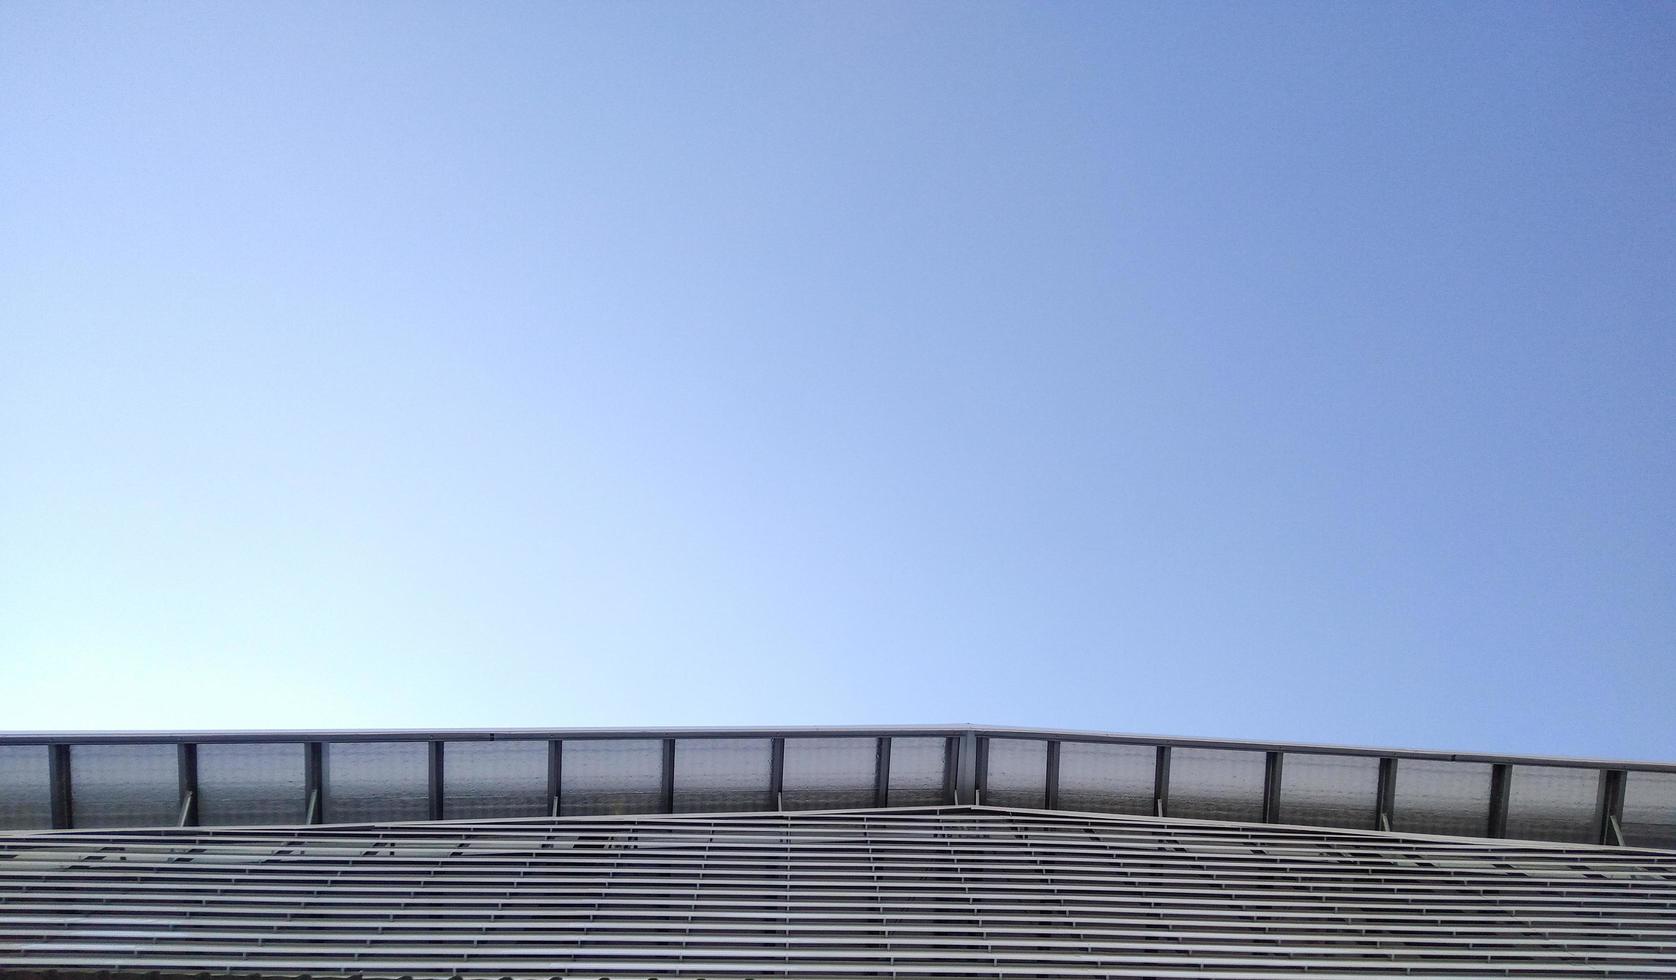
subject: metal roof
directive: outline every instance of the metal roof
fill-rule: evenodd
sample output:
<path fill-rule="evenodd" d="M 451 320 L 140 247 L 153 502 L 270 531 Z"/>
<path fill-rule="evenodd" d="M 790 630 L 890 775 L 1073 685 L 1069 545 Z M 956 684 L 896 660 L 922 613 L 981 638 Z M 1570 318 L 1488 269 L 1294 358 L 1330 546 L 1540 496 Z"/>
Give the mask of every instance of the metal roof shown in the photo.
<path fill-rule="evenodd" d="M 213 971 L 267 975 L 676 977 L 1358 977 L 1379 976 L 1676 977 L 1676 853 L 1613 847 L 1480 840 L 1223 822 L 961 806 L 737 815 L 592 817 L 307 827 L 33 832 L 0 835 L 0 965 L 16 969 Z"/>
<path fill-rule="evenodd" d="M 1676 848 L 1676 765 L 1614 761 L 951 725 L 862 728 L 486 730 L 120 733 L 19 733 L 0 735 L 0 829 L 274 824 L 665 812 L 756 812 L 821 808 L 989 803 L 1008 806 L 1571 842 Z"/>

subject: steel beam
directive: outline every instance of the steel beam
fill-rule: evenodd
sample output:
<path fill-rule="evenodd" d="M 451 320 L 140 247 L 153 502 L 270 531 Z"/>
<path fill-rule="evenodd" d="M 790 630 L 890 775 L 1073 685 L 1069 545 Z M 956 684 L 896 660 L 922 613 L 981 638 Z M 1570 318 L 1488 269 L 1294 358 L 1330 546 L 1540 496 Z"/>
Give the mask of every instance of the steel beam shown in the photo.
<path fill-rule="evenodd" d="M 1512 775 L 1511 766 L 1504 764 L 1497 764 L 1492 767 L 1489 807 L 1486 831 L 1486 836 L 1493 838 L 1504 838 L 1506 834 L 1508 812 Z"/>
<path fill-rule="evenodd" d="M 957 805 L 960 801 L 959 788 L 959 764 L 961 737 L 949 736 L 944 739 L 944 790 L 942 796 L 944 803 Z"/>
<path fill-rule="evenodd" d="M 1153 801 L 1154 816 L 1163 817 L 1168 815 L 1168 803 L 1171 755 L 1171 746 L 1161 745 L 1156 747 Z"/>
<path fill-rule="evenodd" d="M 1284 754 L 1277 751 L 1266 752 L 1263 803 L 1263 820 L 1268 823 L 1279 823 Z"/>
<path fill-rule="evenodd" d="M 770 760 L 770 800 L 776 812 L 783 810 L 783 796 L 785 749 L 785 738 L 776 737 L 770 740 L 771 755 Z"/>
<path fill-rule="evenodd" d="M 1381 758 L 1379 765 L 1374 817 L 1376 829 L 1389 831 L 1394 828 L 1396 824 L 1394 809 L 1398 759 L 1394 757 Z"/>
<path fill-rule="evenodd" d="M 892 741 L 890 736 L 878 736 L 877 743 L 875 769 L 875 807 L 888 807 Z"/>
<path fill-rule="evenodd" d="M 1049 740 L 1047 744 L 1047 752 L 1045 782 L 1045 804 L 1047 809 L 1059 809 L 1059 784 L 1061 744 L 1059 740 Z"/>
<path fill-rule="evenodd" d="M 660 790 L 661 812 L 674 813 L 674 791 L 676 738 L 664 738 L 662 742 L 662 757 Z"/>
<path fill-rule="evenodd" d="M 316 824 L 325 822 L 326 801 L 324 792 L 325 778 L 325 747 L 323 743 L 316 741 L 305 743 L 305 804 L 306 808 L 305 823 Z"/>
<path fill-rule="evenodd" d="M 71 753 L 69 744 L 52 744 L 48 748 L 50 807 L 51 824 L 54 829 L 69 829 L 73 827 L 72 785 L 71 774 Z"/>
<path fill-rule="evenodd" d="M 429 818 L 433 820 L 441 820 L 445 811 L 444 800 L 445 791 L 444 770 L 444 742 L 440 740 L 433 740 L 428 743 L 427 766 L 427 790 Z"/>
<path fill-rule="evenodd" d="M 177 826 L 194 826 L 199 823 L 198 810 L 199 806 L 198 783 L 197 746 L 192 743 L 180 743 L 177 747 L 178 813 Z"/>
<path fill-rule="evenodd" d="M 563 740 L 553 739 L 548 741 L 547 788 L 547 796 L 550 802 L 550 816 L 559 817 L 561 807 Z"/>
<path fill-rule="evenodd" d="M 1629 774 L 1622 770 L 1606 770 L 1602 775 L 1597 812 L 1598 827 L 1598 841 L 1602 844 L 1621 846 L 1625 843 L 1622 832 L 1623 813 Z"/>
<path fill-rule="evenodd" d="M 957 770 L 955 804 L 972 804 L 976 802 L 978 786 L 978 739 L 975 731 L 966 731 L 959 736 L 956 754 L 956 766 Z"/>

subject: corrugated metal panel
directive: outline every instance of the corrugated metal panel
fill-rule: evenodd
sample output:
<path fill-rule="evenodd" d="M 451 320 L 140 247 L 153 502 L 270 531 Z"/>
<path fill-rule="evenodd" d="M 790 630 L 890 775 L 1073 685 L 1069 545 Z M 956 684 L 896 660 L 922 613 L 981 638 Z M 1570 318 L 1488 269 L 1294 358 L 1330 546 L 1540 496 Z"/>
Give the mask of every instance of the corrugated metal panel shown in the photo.
<path fill-rule="evenodd" d="M 313 827 L 54 832 L 0 835 L 0 965 L 36 969 L 113 969 L 370 976 L 849 977 L 1676 976 L 1676 853 L 1151 818 L 952 808 L 710 816 L 600 817 Z"/>

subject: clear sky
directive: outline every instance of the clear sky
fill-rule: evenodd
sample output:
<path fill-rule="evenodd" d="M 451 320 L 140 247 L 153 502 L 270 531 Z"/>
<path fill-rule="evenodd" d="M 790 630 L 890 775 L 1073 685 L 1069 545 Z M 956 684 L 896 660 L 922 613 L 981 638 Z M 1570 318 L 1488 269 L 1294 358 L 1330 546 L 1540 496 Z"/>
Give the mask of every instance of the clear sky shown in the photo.
<path fill-rule="evenodd" d="M 12 1 L 0 16 L 0 728 L 507 726 L 956 722 L 1668 759 L 1676 750 L 1676 5 L 1640 4 L 647 3 L 643 4 L 79 4 Z"/>

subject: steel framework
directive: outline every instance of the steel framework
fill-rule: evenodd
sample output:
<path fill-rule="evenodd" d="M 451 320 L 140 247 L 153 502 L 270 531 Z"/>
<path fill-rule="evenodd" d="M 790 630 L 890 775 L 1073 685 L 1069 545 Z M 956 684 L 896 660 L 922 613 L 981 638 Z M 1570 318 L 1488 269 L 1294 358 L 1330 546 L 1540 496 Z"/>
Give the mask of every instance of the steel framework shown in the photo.
<path fill-rule="evenodd" d="M 824 807 L 994 803 L 1034 808 L 1237 819 L 1271 823 L 1440 832 L 1462 835 L 1676 848 L 1676 765 L 955 725 L 939 726 L 745 729 L 554 729 L 129 733 L 24 733 L 0 735 L 0 829 L 205 825 L 231 823 L 324 823 L 350 820 L 691 811 L 764 811 Z M 609 751 L 613 761 L 590 763 L 591 754 Z M 630 761 L 640 766 L 641 784 L 629 779 Z M 510 773 L 513 748 L 524 769 Z"/>

